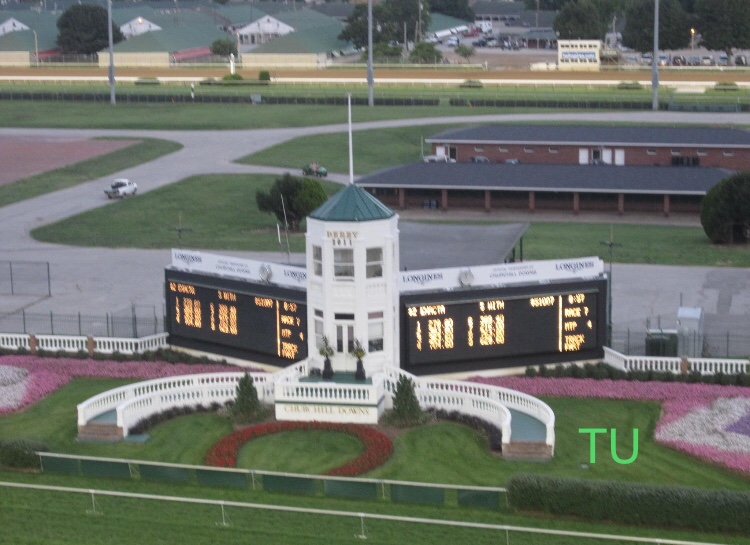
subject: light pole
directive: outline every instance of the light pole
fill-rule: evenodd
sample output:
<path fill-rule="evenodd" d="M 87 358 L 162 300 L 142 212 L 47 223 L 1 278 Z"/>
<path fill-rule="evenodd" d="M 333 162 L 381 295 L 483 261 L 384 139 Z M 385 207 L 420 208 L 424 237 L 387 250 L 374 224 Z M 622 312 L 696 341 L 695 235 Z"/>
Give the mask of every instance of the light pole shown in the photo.
<path fill-rule="evenodd" d="M 368 107 L 374 107 L 374 85 L 373 62 L 373 33 L 372 10 L 372 0 L 368 0 L 367 10 L 368 18 L 368 45 L 367 72 L 368 94 Z"/>
<path fill-rule="evenodd" d="M 695 46 L 695 29 L 693 28 L 690 29 L 691 37 L 690 44 L 691 50 L 693 50 Z"/>
<path fill-rule="evenodd" d="M 110 88 L 110 102 L 112 105 L 116 105 L 115 90 L 114 63 L 113 58 L 113 41 L 112 18 L 112 0 L 108 0 L 108 40 L 109 54 L 108 77 Z"/>
<path fill-rule="evenodd" d="M 612 277 L 613 247 L 621 246 L 620 242 L 615 244 L 613 234 L 613 227 L 610 225 L 610 237 L 608 241 L 601 241 L 600 244 L 609 247 L 609 262 L 608 285 L 607 319 L 607 343 L 611 348 L 612 342 Z"/>
<path fill-rule="evenodd" d="M 654 37 L 652 63 L 652 108 L 654 111 L 658 111 L 658 90 L 659 84 L 658 61 L 658 53 L 659 49 L 658 45 L 659 41 L 659 0 L 655 0 L 654 27 Z"/>
<path fill-rule="evenodd" d="M 32 29 L 32 31 L 34 35 L 34 39 L 35 57 L 35 63 L 37 67 L 39 66 L 38 49 L 38 38 L 37 33 L 36 31 Z"/>

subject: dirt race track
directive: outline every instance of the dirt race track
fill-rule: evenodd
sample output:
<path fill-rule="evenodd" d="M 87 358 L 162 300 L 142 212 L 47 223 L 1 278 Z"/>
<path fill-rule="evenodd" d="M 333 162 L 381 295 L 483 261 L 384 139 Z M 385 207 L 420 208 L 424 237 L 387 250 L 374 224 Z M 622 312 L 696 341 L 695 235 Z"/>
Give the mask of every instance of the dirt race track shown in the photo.
<path fill-rule="evenodd" d="M 481 53 L 472 58 L 472 62 L 481 63 L 488 59 L 489 70 L 470 68 L 463 69 L 454 64 L 445 69 L 375 69 L 376 85 L 378 78 L 404 78 L 416 80 L 426 79 L 454 79 L 458 81 L 469 79 L 524 80 L 556 80 L 651 81 L 651 71 L 649 67 L 634 69 L 609 69 L 596 72 L 531 71 L 528 67 L 531 62 L 555 62 L 549 54 L 525 53 L 502 56 L 497 54 Z M 709 69 L 692 68 L 678 69 L 660 69 L 660 82 L 696 81 L 725 82 L 750 82 L 750 70 L 713 68 Z M 163 68 L 116 68 L 115 77 L 220 77 L 228 73 L 228 67 L 167 67 Z M 34 68 L 0 67 L 0 76 L 35 77 L 107 77 L 107 68 L 54 67 Z M 287 77 L 306 78 L 366 78 L 365 68 L 347 68 L 344 64 L 325 69 L 270 69 L 271 76 L 275 78 Z M 240 69 L 236 71 L 246 78 L 257 78 L 258 69 Z"/>

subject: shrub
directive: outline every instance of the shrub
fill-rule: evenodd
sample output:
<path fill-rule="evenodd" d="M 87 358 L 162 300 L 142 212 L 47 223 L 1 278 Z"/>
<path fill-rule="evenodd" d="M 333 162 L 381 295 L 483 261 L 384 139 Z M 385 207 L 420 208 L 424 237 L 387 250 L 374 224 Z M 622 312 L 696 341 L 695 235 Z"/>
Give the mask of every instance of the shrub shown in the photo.
<path fill-rule="evenodd" d="M 424 414 L 419 404 L 415 391 L 413 382 L 409 377 L 402 375 L 398 380 L 394 394 L 393 405 L 393 409 L 391 415 L 391 419 L 394 424 L 404 426 L 414 425 L 420 423 L 424 418 Z"/>
<path fill-rule="evenodd" d="M 49 451 L 48 446 L 44 443 L 36 440 L 20 439 L 6 441 L 0 441 L 0 466 L 21 469 L 40 469 L 40 461 L 36 453 Z"/>
<path fill-rule="evenodd" d="M 271 81 L 271 76 L 269 71 L 265 70 L 259 72 L 258 80 L 261 81 Z"/>
<path fill-rule="evenodd" d="M 524 474 L 511 477 L 507 484 L 509 504 L 517 510 L 549 513 L 554 515 L 573 516 L 596 521 L 604 520 L 628 524 L 684 528 L 715 532 L 750 532 L 750 518 L 738 514 L 750 512 L 750 493 L 724 490 L 709 490 L 675 486 L 660 486 L 623 482 L 559 478 Z"/>
<path fill-rule="evenodd" d="M 161 81 L 157 78 L 139 78 L 134 82 L 135 84 L 136 85 L 160 85 Z"/>
<path fill-rule="evenodd" d="M 227 74 L 222 77 L 223 82 L 224 81 L 240 81 L 244 79 L 241 74 L 235 73 L 233 74 Z"/>
<path fill-rule="evenodd" d="M 238 383 L 236 390 L 236 398 L 230 410 L 233 419 L 239 422 L 253 422 L 265 418 L 268 412 L 262 405 L 259 400 L 257 391 L 252 377 L 249 373 L 245 373 Z"/>
<path fill-rule="evenodd" d="M 719 91 L 739 91 L 739 87 L 737 83 L 733 82 L 719 82 L 714 85 L 714 90 Z"/>
<path fill-rule="evenodd" d="M 620 82 L 617 86 L 617 90 L 642 90 L 644 86 L 637 81 L 627 81 L 625 82 Z"/>
<path fill-rule="evenodd" d="M 479 89 L 483 88 L 483 84 L 481 81 L 477 80 L 465 80 L 460 84 L 460 88 L 474 88 Z"/>
<path fill-rule="evenodd" d="M 525 373 L 526 376 L 531 378 L 536 377 L 538 373 L 537 372 L 536 368 L 532 366 L 526 368 Z"/>

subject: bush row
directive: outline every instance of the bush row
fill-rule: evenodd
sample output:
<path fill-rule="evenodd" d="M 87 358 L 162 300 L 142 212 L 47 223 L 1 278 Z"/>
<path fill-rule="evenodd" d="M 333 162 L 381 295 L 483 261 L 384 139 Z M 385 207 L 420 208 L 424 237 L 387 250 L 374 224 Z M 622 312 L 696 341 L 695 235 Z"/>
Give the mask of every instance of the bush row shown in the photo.
<path fill-rule="evenodd" d="M 40 460 L 35 452 L 45 452 L 49 450 L 48 446 L 44 443 L 40 441 L 25 439 L 16 439 L 14 440 L 0 441 L 0 466 L 19 469 L 40 469 Z"/>
<path fill-rule="evenodd" d="M 511 477 L 507 484 L 509 504 L 516 510 L 542 512 L 560 516 L 573 516 L 595 521 L 609 521 L 636 525 L 683 528 L 712 532 L 730 532 L 745 533 L 750 532 L 750 493 L 661 485 L 663 486 L 623 482 L 560 478 L 523 474 Z"/>
<path fill-rule="evenodd" d="M 566 378 L 584 378 L 637 381 L 645 382 L 650 381 L 700 383 L 726 385 L 750 386 L 750 374 L 745 373 L 733 374 L 727 374 L 719 372 L 711 375 L 704 375 L 697 371 L 693 371 L 685 374 L 656 371 L 643 371 L 637 370 L 623 371 L 600 362 L 596 364 L 586 364 L 582 367 L 574 365 L 567 366 L 559 365 L 552 367 L 541 365 L 537 367 L 527 367 L 525 373 L 529 377 Z"/>
<path fill-rule="evenodd" d="M 650 102 L 633 100 L 617 100 L 607 101 L 590 99 L 592 100 L 550 99 L 488 99 L 474 98 L 470 99 L 460 98 L 452 98 L 448 101 L 451 106 L 492 107 L 497 107 L 501 108 L 510 107 L 530 107 L 553 108 L 580 108 L 628 110 L 642 110 L 651 109 L 652 106 Z"/>
<path fill-rule="evenodd" d="M 262 102 L 266 104 L 304 104 L 323 105 L 347 105 L 347 97 L 341 96 L 312 97 L 306 96 L 264 96 L 262 98 Z M 374 105 L 398 106 L 440 106 L 440 98 L 410 98 L 388 97 L 378 97 L 374 98 Z M 369 100 L 365 97 L 352 97 L 352 105 L 367 105 Z"/>
<path fill-rule="evenodd" d="M 207 407 L 201 404 L 193 406 L 174 407 L 158 413 L 155 413 L 140 420 L 133 426 L 129 430 L 129 434 L 134 435 L 140 435 L 145 433 L 157 425 L 177 417 L 200 413 L 211 413 L 219 411 L 223 406 L 215 401 L 214 403 Z"/>
<path fill-rule="evenodd" d="M 433 414 L 438 419 L 456 422 L 473 428 L 477 430 L 487 438 L 491 450 L 497 452 L 502 451 L 502 434 L 501 430 L 492 424 L 478 417 L 454 411 L 448 411 L 441 409 L 429 408 L 428 412 Z"/>

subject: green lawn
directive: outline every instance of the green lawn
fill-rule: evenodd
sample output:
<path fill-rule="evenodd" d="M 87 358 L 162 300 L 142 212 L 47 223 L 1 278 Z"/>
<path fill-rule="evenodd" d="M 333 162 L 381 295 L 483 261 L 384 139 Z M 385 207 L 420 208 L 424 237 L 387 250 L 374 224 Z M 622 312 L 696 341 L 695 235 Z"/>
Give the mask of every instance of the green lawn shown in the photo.
<path fill-rule="evenodd" d="M 529 471 L 551 475 L 668 483 L 739 490 L 750 490 L 749 480 L 655 445 L 650 438 L 660 409 L 655 403 L 547 398 L 557 417 L 555 460 L 547 463 L 507 462 L 489 453 L 483 438 L 472 430 L 456 423 L 438 423 L 407 431 L 397 438 L 391 461 L 367 477 L 447 483 L 502 486 L 509 475 Z M 138 543 L 178 543 L 189 545 L 213 540 L 236 543 L 259 540 L 269 545 L 292 543 L 351 543 L 360 520 L 324 516 L 226 508 L 232 527 L 216 527 L 221 520 L 221 508 L 97 496 L 98 515 L 86 515 L 92 504 L 90 495 L 3 489 L 0 493 L 0 517 L 5 543 L 107 543 L 127 545 Z M 0 471 L 0 481 L 6 481 L 211 499 L 430 518 L 437 520 L 455 520 L 689 540 L 740 545 L 747 537 L 714 535 L 563 520 L 510 513 L 502 504 L 499 512 L 459 508 L 451 500 L 442 508 L 384 502 L 272 494 L 256 490 L 238 490 L 165 483 Z M 207 447 L 232 429 L 227 421 L 212 415 L 196 415 L 178 418 L 153 428 L 147 443 L 92 444 L 75 442 L 75 404 L 96 393 L 128 382 L 122 380 L 77 379 L 22 413 L 0 417 L 0 438 L 33 437 L 49 441 L 55 451 L 101 456 L 200 464 Z M 312 473 L 325 470 L 329 456 L 332 464 L 359 453 L 357 445 L 335 433 L 310 434 L 295 432 L 265 437 L 249 443 L 241 453 L 241 466 Z M 469 538 L 473 543 L 495 544 L 506 536 L 487 530 L 473 530 L 368 520 L 366 524 L 371 543 L 441 544 Z M 628 457 L 632 449 L 627 432 L 636 426 L 640 431 L 639 456 L 633 464 L 621 467 L 610 460 L 606 443 L 600 440 L 598 462 L 583 470 L 589 454 L 588 436 L 577 433 L 579 427 L 613 427 L 619 430 L 618 450 L 621 457 Z M 511 543 L 532 545 L 594 545 L 597 541 L 513 533 Z"/>
<path fill-rule="evenodd" d="M 407 127 L 377 130 L 353 131 L 352 138 L 354 157 L 354 170 L 357 175 L 366 174 L 379 169 L 421 160 L 422 152 L 426 155 L 431 153 L 428 145 L 420 146 L 423 139 L 450 128 L 460 128 L 465 125 L 432 125 L 423 127 Z M 239 163 L 286 167 L 297 169 L 314 159 L 327 168 L 329 172 L 348 172 L 348 134 L 338 133 L 302 137 L 265 149 L 257 153 L 238 159 Z"/>
<path fill-rule="evenodd" d="M 275 217 L 271 214 L 258 212 L 255 202 L 255 193 L 257 189 L 268 190 L 275 177 L 268 175 L 206 175 L 193 177 L 131 199 L 125 199 L 62 221 L 35 229 L 31 234 L 39 241 L 80 246 L 155 248 L 179 247 L 177 227 L 189 227 L 182 234 L 182 247 L 222 250 L 257 251 L 279 251 Z M 601 224 L 551 223 L 533 223 L 524 239 L 524 259 L 555 259 L 597 255 L 608 261 L 608 249 L 602 243 L 612 235 L 618 244 L 613 254 L 614 262 L 712 266 L 750 266 L 750 252 L 740 246 L 711 246 L 701 228 L 619 224 L 613 227 Z M 290 247 L 294 252 L 304 251 L 304 233 L 290 233 Z M 340 185 L 324 181 L 323 186 L 329 195 L 340 189 Z"/>
<path fill-rule="evenodd" d="M 4 185 L 0 185 L 0 207 L 43 194 L 67 188 L 80 183 L 105 176 L 152 160 L 167 154 L 177 151 L 182 148 L 181 144 L 169 141 L 149 138 L 134 139 L 134 144 L 126 148 L 68 166 L 20 180 L 14 183 Z M 61 110 L 66 109 L 57 107 Z"/>
<path fill-rule="evenodd" d="M 131 199 L 125 199 L 34 230 L 32 235 L 39 240 L 79 246 L 98 246 L 144 248 L 164 248 L 179 247 L 224 250 L 241 250 L 278 251 L 277 220 L 273 214 L 258 212 L 255 199 L 256 190 L 268 191 L 276 178 L 272 175 L 204 175 L 191 177 L 177 184 L 172 184 Z M 304 250 L 304 232 L 289 235 L 291 249 L 296 252 Z M 323 187 L 329 195 L 340 189 L 340 185 L 322 180 Z M 177 227 L 190 228 L 182 232 L 180 245 L 177 233 Z"/>

